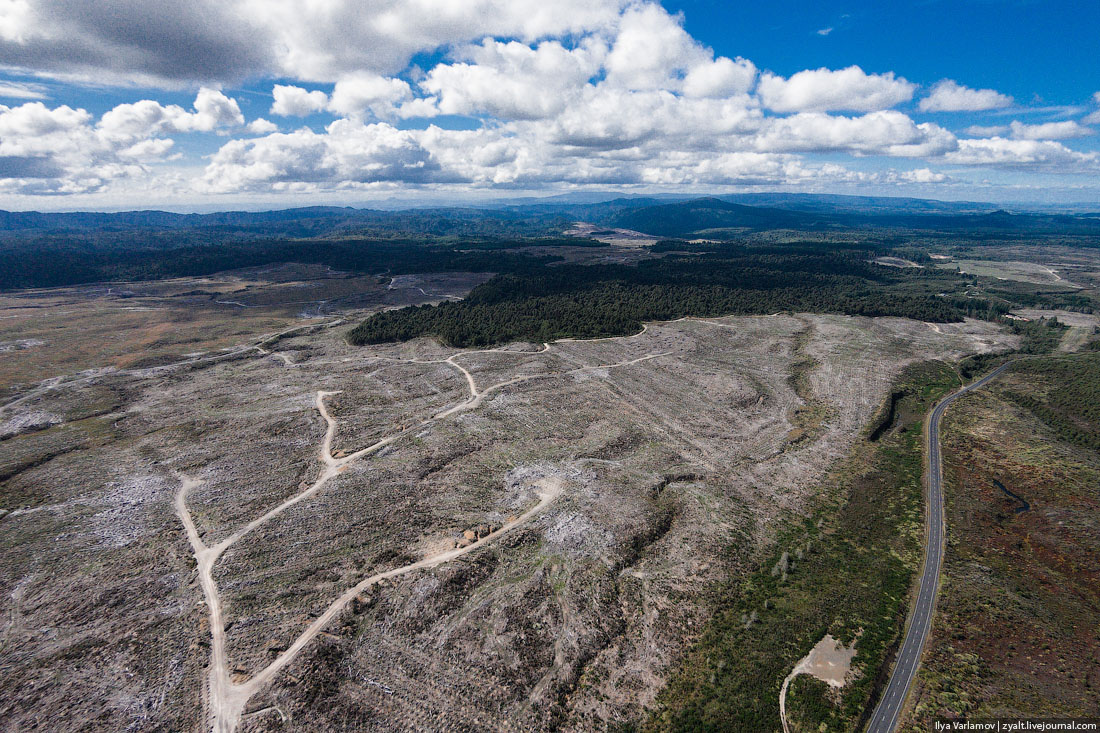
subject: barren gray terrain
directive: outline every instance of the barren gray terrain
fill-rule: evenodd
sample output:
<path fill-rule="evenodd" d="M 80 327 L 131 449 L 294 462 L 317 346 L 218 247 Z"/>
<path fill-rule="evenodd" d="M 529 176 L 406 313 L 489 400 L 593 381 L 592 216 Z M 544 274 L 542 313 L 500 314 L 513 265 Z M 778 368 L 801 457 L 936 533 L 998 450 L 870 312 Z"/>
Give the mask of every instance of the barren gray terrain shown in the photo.
<path fill-rule="evenodd" d="M 637 336 L 461 352 L 424 340 L 389 346 L 351 347 L 331 319 L 223 357 L 178 368 L 107 371 L 10 403 L 0 416 L 10 509 L 0 520 L 0 718 L 3 730 L 548 730 L 601 730 L 610 722 L 636 719 L 664 684 L 665 674 L 705 619 L 702 591 L 737 574 L 767 538 L 774 519 L 804 506 L 830 465 L 846 454 L 904 364 L 1012 346 L 1014 339 L 985 321 L 935 325 L 901 319 L 780 315 L 650 324 Z M 74 450 L 50 449 L 77 427 L 95 435 Z"/>

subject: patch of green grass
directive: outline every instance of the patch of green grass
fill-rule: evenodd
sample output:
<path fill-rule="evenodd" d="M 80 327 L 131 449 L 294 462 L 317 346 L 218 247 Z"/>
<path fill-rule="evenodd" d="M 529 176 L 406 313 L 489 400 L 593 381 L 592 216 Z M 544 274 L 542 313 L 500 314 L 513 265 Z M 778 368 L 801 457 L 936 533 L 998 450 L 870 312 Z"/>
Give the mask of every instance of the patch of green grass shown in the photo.
<path fill-rule="evenodd" d="M 923 699 L 918 707 L 917 714 L 923 718 L 932 716 L 937 712 L 948 712 L 953 715 L 961 716 L 971 714 L 974 710 L 975 702 L 968 690 L 978 689 L 981 684 L 983 676 L 989 676 L 981 659 L 976 654 L 959 652 L 947 644 L 942 650 L 938 649 L 932 654 L 928 668 L 922 670 L 922 682 L 928 688 L 926 693 L 930 699 Z"/>
<path fill-rule="evenodd" d="M 1013 331 L 1023 336 L 1019 351 L 1024 354 L 1048 354 L 1054 351 L 1060 343 L 1067 328 L 1055 319 L 1042 319 L 1031 322 L 1014 322 Z"/>
<path fill-rule="evenodd" d="M 778 532 L 776 544 L 747 579 L 716 589 L 711 600 L 713 616 L 659 697 L 657 707 L 642 728 L 648 731 L 780 731 L 778 697 L 781 684 L 794 665 L 827 632 L 847 643 L 856 642 L 857 654 L 852 663 L 858 677 L 835 696 L 807 695 L 799 713 L 804 730 L 843 731 L 854 730 L 872 701 L 876 680 L 900 634 L 905 617 L 912 574 L 920 562 L 923 533 L 922 420 L 935 401 L 960 384 L 956 372 L 945 363 L 929 362 L 908 368 L 895 386 L 900 393 L 895 426 L 874 443 L 865 440 L 825 485 L 819 505 L 809 516 L 788 518 Z M 787 572 L 772 572 L 786 554 Z"/>
<path fill-rule="evenodd" d="M 836 706 L 837 692 L 826 683 L 807 675 L 801 675 L 793 679 L 788 690 L 786 707 L 788 722 L 796 730 L 817 731 L 823 721 L 827 729 L 833 725 L 840 712 Z"/>

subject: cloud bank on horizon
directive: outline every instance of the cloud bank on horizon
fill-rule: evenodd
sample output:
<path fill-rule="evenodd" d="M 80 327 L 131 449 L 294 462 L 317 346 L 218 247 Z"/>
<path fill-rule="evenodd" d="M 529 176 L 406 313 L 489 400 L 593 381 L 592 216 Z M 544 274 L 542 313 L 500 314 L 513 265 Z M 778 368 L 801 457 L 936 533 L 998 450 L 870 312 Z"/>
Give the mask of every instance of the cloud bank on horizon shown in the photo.
<path fill-rule="evenodd" d="M 610 187 L 639 190 L 776 188 L 936 194 L 1043 187 L 1048 176 L 1087 199 L 1100 193 L 1100 154 L 1091 142 L 1100 124 L 1100 92 L 1075 107 L 1050 110 L 1051 119 L 1025 122 L 1010 117 L 1026 108 L 1001 91 L 946 78 L 924 85 L 907 80 L 900 70 L 869 71 L 854 65 L 777 74 L 745 58 L 718 54 L 685 31 L 683 19 L 655 3 L 636 0 L 374 0 L 366 5 L 350 0 L 201 0 L 173 5 L 126 0 L 0 0 L 0 205 L 12 208 L 234 201 L 344 199 L 427 191 L 555 191 Z M 241 102 L 265 98 L 263 110 L 245 115 Z M 119 102 L 93 113 L 96 95 Z"/>

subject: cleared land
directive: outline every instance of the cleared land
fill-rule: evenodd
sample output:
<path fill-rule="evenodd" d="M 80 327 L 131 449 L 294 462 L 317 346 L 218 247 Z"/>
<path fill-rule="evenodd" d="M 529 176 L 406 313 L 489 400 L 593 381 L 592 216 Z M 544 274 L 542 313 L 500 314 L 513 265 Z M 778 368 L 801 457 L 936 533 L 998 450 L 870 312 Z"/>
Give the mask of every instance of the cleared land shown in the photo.
<path fill-rule="evenodd" d="M 564 233 L 573 236 L 590 238 L 620 247 L 644 247 L 655 244 L 661 238 L 627 229 L 605 227 L 583 222 L 577 222 Z"/>
<path fill-rule="evenodd" d="M 1094 246 L 1073 246 L 1069 243 L 1025 241 L 1013 243 L 1006 242 L 988 246 L 958 247 L 958 254 L 967 258 L 986 260 L 990 259 L 1036 263 L 1047 269 L 1053 270 L 1065 280 L 1091 288 L 1100 285 L 1100 250 Z"/>
<path fill-rule="evenodd" d="M 744 572 L 790 512 L 802 512 L 825 474 L 849 452 L 900 370 L 911 362 L 1011 346 L 1015 340 L 987 322 L 930 325 L 905 319 L 782 315 L 651 324 L 637 337 L 510 346 L 461 354 L 426 340 L 366 348 L 349 347 L 340 328 L 308 328 L 229 357 L 169 370 L 118 370 L 43 392 L 4 410 L 4 468 L 0 585 L 7 602 L 0 653 L 0 715 L 9 729 L 150 728 L 193 729 L 204 721 L 233 725 L 206 684 L 214 673 L 250 693 L 240 706 L 239 730 L 397 729 L 602 729 L 609 723 L 635 721 L 665 685 L 667 674 L 708 619 L 707 590 Z M 211 649 L 211 617 L 222 626 L 224 662 Z M 552 503 L 538 498 L 545 486 L 557 486 Z"/>
<path fill-rule="evenodd" d="M 463 295 L 489 276 L 465 273 L 406 276 L 395 278 L 354 275 L 317 265 L 284 264 L 197 278 L 180 278 L 151 282 L 102 283 L 93 285 L 0 293 L 0 403 L 44 379 L 65 376 L 85 369 L 121 369 L 165 364 L 239 345 L 242 340 L 300 325 L 306 319 L 328 320 L 351 309 L 374 309 L 443 300 L 450 295 Z"/>
<path fill-rule="evenodd" d="M 791 731 L 841 732 L 861 729 L 885 684 L 910 603 L 911 581 L 921 561 L 923 544 L 922 423 L 932 405 L 959 384 L 959 375 L 946 363 L 931 361 L 911 365 L 891 383 L 890 394 L 847 456 L 823 476 L 807 510 L 779 520 L 775 539 L 760 554 L 752 570 L 715 589 L 709 602 L 714 611 L 689 653 L 682 659 L 646 731 L 720 730 L 780 730 L 779 707 L 783 683 L 797 663 L 827 634 L 857 649 L 843 689 L 800 674 L 790 681 L 786 703 L 787 723 Z"/>
<path fill-rule="evenodd" d="M 961 259 L 935 265 L 941 269 L 956 270 L 964 273 L 1037 284 L 1059 284 L 1071 287 L 1079 287 L 1061 276 L 1057 268 L 1034 262 L 1022 261 L 966 260 Z"/>
<path fill-rule="evenodd" d="M 5 287 L 95 284 L 0 294 L 0 730 L 781 730 L 840 733 L 861 728 L 883 691 L 910 603 L 923 543 L 922 426 L 926 413 L 948 391 L 1003 362 L 996 352 L 1063 353 L 992 398 L 1018 411 L 966 428 L 949 478 L 969 564 L 961 582 L 948 570 L 949 615 L 935 629 L 939 641 L 993 661 L 968 677 L 970 658 L 933 647 L 916 710 L 1032 711 L 1035 695 L 1052 700 L 1051 713 L 1094 708 L 1094 423 L 1100 377 L 1065 370 L 1066 359 L 1095 359 L 1100 255 L 1092 222 L 964 215 L 923 231 L 844 229 L 845 217 L 733 206 L 712 199 L 626 217 L 631 202 L 476 214 L 472 210 L 391 213 L 319 209 L 257 218 L 242 212 L 187 222 L 166 214 L 16 218 L 25 224 L 61 228 L 6 233 Z M 806 673 L 788 677 L 823 637 L 840 640 L 849 663 L 837 687 Z M 1005 619 L 1032 634 L 1023 643 L 1040 671 L 1059 671 L 1031 687 L 991 636 Z M 998 468 L 998 478 L 982 486 L 1004 501 L 1009 520 L 993 527 L 952 475 Z M 986 272 L 963 276 L 932 266 L 927 248 Z M 665 222 L 690 241 L 662 241 L 637 231 Z M 966 594 L 990 587 L 1005 591 L 989 609 Z M 1021 432 L 1002 439 L 1008 458 L 981 431 L 990 427 Z M 1065 492 L 1032 492 L 1020 477 L 1035 475 Z M 444 303 L 440 308 L 373 316 L 396 305 Z M 1001 317 L 1057 314 L 1069 326 Z M 143 283 L 94 282 L 108 278 L 176 278 Z M 712 233 L 741 231 L 736 241 L 713 242 Z M 786 721 L 780 721 L 780 692 L 787 678 Z"/>

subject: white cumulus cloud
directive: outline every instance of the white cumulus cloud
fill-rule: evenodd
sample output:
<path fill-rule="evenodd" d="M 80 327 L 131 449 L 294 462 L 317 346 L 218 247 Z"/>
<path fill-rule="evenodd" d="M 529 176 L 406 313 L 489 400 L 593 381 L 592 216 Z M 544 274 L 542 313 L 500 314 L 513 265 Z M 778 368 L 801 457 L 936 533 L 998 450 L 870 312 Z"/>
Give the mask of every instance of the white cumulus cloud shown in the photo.
<path fill-rule="evenodd" d="M 321 134 L 304 127 L 291 133 L 275 133 L 264 137 L 227 142 L 212 158 L 204 173 L 203 184 L 205 190 L 214 192 L 260 190 L 287 190 L 305 184 L 304 190 L 344 187 L 383 182 L 422 183 L 446 179 L 440 172 L 440 166 L 420 144 L 412 132 L 399 130 L 385 123 L 366 124 L 350 120 L 336 120 Z"/>
<path fill-rule="evenodd" d="M 964 133 L 969 136 L 983 138 L 1004 136 L 1008 134 L 1010 130 L 1009 125 L 973 125 L 965 128 Z"/>
<path fill-rule="evenodd" d="M 646 89 L 667 88 L 687 70 L 710 59 L 712 55 L 686 32 L 677 18 L 670 15 L 657 4 L 646 4 L 629 8 L 619 22 L 617 36 L 605 63 L 608 82 L 630 89 Z"/>
<path fill-rule="evenodd" d="M 858 65 L 839 70 L 822 68 L 798 72 L 787 79 L 770 73 L 762 74 L 758 87 L 758 93 L 764 105 L 777 112 L 824 111 L 852 111 L 867 112 L 889 109 L 912 98 L 916 86 L 891 72 L 883 74 L 867 74 Z"/>
<path fill-rule="evenodd" d="M 923 184 L 943 183 L 949 180 L 948 175 L 926 168 L 922 168 L 903 171 L 896 173 L 896 179 L 902 182 L 910 183 Z"/>
<path fill-rule="evenodd" d="M 342 77 L 336 84 L 329 100 L 328 109 L 335 114 L 344 117 L 362 117 L 368 114 L 378 117 L 387 117 L 395 114 L 397 105 L 412 98 L 412 91 L 409 84 L 402 79 L 390 78 L 369 72 L 360 72 Z"/>
<path fill-rule="evenodd" d="M 1035 124 L 1025 124 L 1014 120 L 1009 126 L 1011 135 L 1016 140 L 1054 140 L 1078 138 L 1091 136 L 1095 134 L 1095 130 L 1084 126 L 1075 121 L 1066 121 Z"/>
<path fill-rule="evenodd" d="M 247 129 L 250 133 L 264 135 L 269 134 L 278 130 L 278 125 L 264 118 L 256 118 L 247 125 Z"/>
<path fill-rule="evenodd" d="M 334 81 L 351 72 L 368 71 L 388 76 L 402 70 L 415 53 L 477 41 L 487 37 L 514 38 L 529 44 L 542 38 L 575 35 L 616 26 L 627 0 L 465 0 L 372 0 L 368 9 L 354 0 L 235 0 L 247 17 L 257 18 L 263 32 L 271 35 L 272 47 L 279 50 L 277 62 L 281 72 L 299 79 Z"/>
<path fill-rule="evenodd" d="M 1094 152 L 1086 153 L 1075 151 L 1056 141 L 1044 140 L 1012 140 L 1000 138 L 960 140 L 958 150 L 948 154 L 945 159 L 953 164 L 992 166 L 1026 169 L 1048 169 L 1066 173 L 1100 173 L 1100 154 Z"/>
<path fill-rule="evenodd" d="M 458 54 L 462 61 L 438 64 L 419 85 L 430 94 L 439 96 L 438 110 L 445 114 L 476 115 L 485 114 L 507 119 L 538 119 L 552 116 L 564 109 L 598 70 L 607 52 L 606 47 L 594 40 L 569 50 L 557 41 L 543 42 L 534 47 L 514 41 L 505 43 L 487 39 L 482 44 L 463 48 Z"/>
<path fill-rule="evenodd" d="M 752 62 L 742 58 L 734 60 L 724 57 L 720 57 L 712 61 L 705 61 L 696 65 L 689 69 L 683 81 L 683 92 L 686 96 L 718 98 L 749 93 L 755 81 L 758 70 Z"/>
<path fill-rule="evenodd" d="M 325 109 L 329 103 L 328 95 L 322 91 L 316 90 L 310 91 L 300 87 L 291 85 L 274 85 L 272 92 L 274 101 L 269 112 L 274 115 L 287 117 L 294 116 L 299 117 L 308 115 Z"/>
<path fill-rule="evenodd" d="M 133 83 L 178 86 L 191 82 L 233 82 L 255 76 L 333 82 L 350 73 L 366 71 L 390 76 L 402 70 L 414 54 L 491 37 L 515 38 L 527 42 L 613 28 L 628 0 L 465 0 L 372 0 L 368 6 L 354 0 L 194 0 L 180 4 L 141 0 L 53 0 L 8 0 L 0 4 L 0 57 L 5 65 L 30 71 L 79 77 L 93 82 Z"/>
<path fill-rule="evenodd" d="M 157 131 L 148 126 L 124 134 L 114 134 L 94 124 L 90 112 L 63 105 L 51 109 L 40 102 L 30 102 L 16 107 L 0 106 L 0 192 L 44 195 L 73 194 L 99 190 L 118 179 L 143 176 L 149 172 L 147 164 L 163 161 L 174 144 L 171 139 L 154 137 Z"/>
<path fill-rule="evenodd" d="M 119 105 L 103 115 L 97 127 L 107 138 L 121 140 L 135 139 L 160 134 L 192 132 L 210 132 L 220 128 L 244 125 L 244 118 L 236 101 L 213 89 L 203 88 L 198 93 L 191 113 L 176 105 L 164 105 L 152 100 L 144 100 L 134 103 Z"/>
<path fill-rule="evenodd" d="M 1000 93 L 992 89 L 973 89 L 959 84 L 952 80 L 943 80 L 934 85 L 929 95 L 920 101 L 919 110 L 927 112 L 983 111 L 1008 107 L 1013 101 L 1011 97 Z"/>
<path fill-rule="evenodd" d="M 905 114 L 890 109 L 856 117 L 832 116 L 817 112 L 803 113 L 784 118 L 772 118 L 756 142 L 758 148 L 773 151 L 806 152 L 848 152 L 860 155 L 883 155 L 901 157 L 938 156 L 955 149 L 957 141 L 951 133 L 936 125 L 929 123 L 916 124 Z"/>

